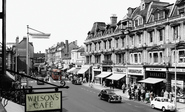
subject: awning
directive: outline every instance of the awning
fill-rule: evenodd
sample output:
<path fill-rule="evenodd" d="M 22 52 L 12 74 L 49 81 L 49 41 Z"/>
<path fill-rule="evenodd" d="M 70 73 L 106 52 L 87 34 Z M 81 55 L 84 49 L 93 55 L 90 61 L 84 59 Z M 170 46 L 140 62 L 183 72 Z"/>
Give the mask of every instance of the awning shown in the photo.
<path fill-rule="evenodd" d="M 125 76 L 127 75 L 125 74 L 114 74 L 106 78 L 109 79 L 114 80 L 118 80 L 124 77 Z"/>
<path fill-rule="evenodd" d="M 94 77 L 102 78 L 106 77 L 112 74 L 110 73 L 112 72 L 102 72 L 102 73 Z"/>
<path fill-rule="evenodd" d="M 70 68 L 72 69 L 67 70 L 68 74 L 69 73 L 75 69 L 75 67 Z"/>
<path fill-rule="evenodd" d="M 84 65 L 78 72 L 77 74 L 83 74 L 92 66 L 88 65 Z"/>
<path fill-rule="evenodd" d="M 80 70 L 80 69 L 81 68 L 76 68 L 73 70 L 69 72 L 75 74 Z"/>
<path fill-rule="evenodd" d="M 15 81 L 15 76 L 14 76 L 7 71 L 6 72 L 7 76 L 8 76 L 13 80 Z"/>
<path fill-rule="evenodd" d="M 155 84 L 163 81 L 167 79 L 157 78 L 146 78 L 146 79 L 138 81 L 138 82 L 151 84 Z"/>

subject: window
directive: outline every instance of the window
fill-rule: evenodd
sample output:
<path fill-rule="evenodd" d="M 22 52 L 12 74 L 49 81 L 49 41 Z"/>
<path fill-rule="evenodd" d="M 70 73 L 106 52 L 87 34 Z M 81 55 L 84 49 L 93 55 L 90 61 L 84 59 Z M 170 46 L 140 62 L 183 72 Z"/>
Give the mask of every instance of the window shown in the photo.
<path fill-rule="evenodd" d="M 159 32 L 159 41 L 163 41 L 164 34 L 164 30 L 162 29 L 160 29 Z"/>
<path fill-rule="evenodd" d="M 106 50 L 106 41 L 104 41 L 104 47 Z"/>
<path fill-rule="evenodd" d="M 117 64 L 121 63 L 121 54 L 116 54 L 116 62 Z"/>
<path fill-rule="evenodd" d="M 118 48 L 118 39 L 116 39 L 116 48 Z"/>
<path fill-rule="evenodd" d="M 90 45 L 90 52 L 91 50 L 91 43 Z"/>
<path fill-rule="evenodd" d="M 122 47 L 124 47 L 124 38 L 122 38 Z"/>
<path fill-rule="evenodd" d="M 154 59 L 154 63 L 158 63 L 158 53 L 153 53 Z"/>
<path fill-rule="evenodd" d="M 164 13 L 165 12 L 161 11 L 159 13 L 159 20 L 162 19 L 164 19 Z"/>
<path fill-rule="evenodd" d="M 131 45 L 134 45 L 134 40 L 133 36 L 130 37 L 131 41 Z"/>
<path fill-rule="evenodd" d="M 149 33 L 150 41 L 152 44 L 153 40 L 153 31 L 152 31 L 150 32 Z"/>
<path fill-rule="evenodd" d="M 139 34 L 138 37 L 139 44 L 141 44 L 141 34 Z"/>
<path fill-rule="evenodd" d="M 134 63 L 138 63 L 138 54 L 134 54 Z"/>
<path fill-rule="evenodd" d="M 136 18 L 135 23 L 135 27 L 139 26 L 138 25 L 138 20 Z"/>
<path fill-rule="evenodd" d="M 142 25 L 143 24 L 143 20 L 141 16 L 139 19 L 139 25 Z"/>
<path fill-rule="evenodd" d="M 150 64 L 151 62 L 152 64 L 152 53 L 149 53 Z"/>
<path fill-rule="evenodd" d="M 179 61 L 177 62 L 181 63 L 185 63 L 185 50 L 180 50 L 179 53 Z"/>
<path fill-rule="evenodd" d="M 111 40 L 109 40 L 109 50 L 111 47 Z"/>
<path fill-rule="evenodd" d="M 159 58 L 160 60 L 158 61 L 162 63 L 163 61 L 163 53 L 161 51 L 159 54 Z"/>
<path fill-rule="evenodd" d="M 178 39 L 179 35 L 178 37 L 178 26 L 174 26 L 173 28 L 174 30 L 173 34 L 174 34 L 173 38 L 174 40 Z"/>
<path fill-rule="evenodd" d="M 96 46 L 96 43 L 94 44 L 95 48 L 95 52 L 97 48 Z"/>
<path fill-rule="evenodd" d="M 154 16 L 154 21 L 158 20 L 158 13 L 155 13 Z"/>
<path fill-rule="evenodd" d="M 185 8 L 184 7 L 180 7 L 178 10 L 178 14 L 181 15 L 179 14 L 184 14 L 185 10 Z"/>
<path fill-rule="evenodd" d="M 99 51 L 101 48 L 101 43 L 99 43 Z"/>

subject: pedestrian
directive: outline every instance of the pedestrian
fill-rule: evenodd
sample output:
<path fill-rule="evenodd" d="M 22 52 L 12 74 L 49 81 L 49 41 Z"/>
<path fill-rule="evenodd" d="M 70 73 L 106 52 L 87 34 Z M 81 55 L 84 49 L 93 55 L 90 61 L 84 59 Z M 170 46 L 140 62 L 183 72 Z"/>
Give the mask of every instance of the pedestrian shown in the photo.
<path fill-rule="evenodd" d="M 111 89 L 113 85 L 111 81 L 109 84 L 110 88 Z"/>
<path fill-rule="evenodd" d="M 129 98 L 130 100 L 132 96 L 131 95 L 131 88 L 129 86 L 128 92 Z"/>
<path fill-rule="evenodd" d="M 164 89 L 162 89 L 161 92 L 161 97 L 164 97 Z"/>
<path fill-rule="evenodd" d="M 125 84 L 123 82 L 122 86 L 122 90 L 124 94 L 125 92 Z"/>
<path fill-rule="evenodd" d="M 145 94 L 145 99 L 146 103 L 149 103 L 150 94 L 148 90 Z"/>
<path fill-rule="evenodd" d="M 141 91 L 142 90 L 138 89 L 138 101 L 141 101 Z"/>
<path fill-rule="evenodd" d="M 145 91 L 143 87 L 141 90 L 141 99 L 144 103 L 145 97 Z"/>

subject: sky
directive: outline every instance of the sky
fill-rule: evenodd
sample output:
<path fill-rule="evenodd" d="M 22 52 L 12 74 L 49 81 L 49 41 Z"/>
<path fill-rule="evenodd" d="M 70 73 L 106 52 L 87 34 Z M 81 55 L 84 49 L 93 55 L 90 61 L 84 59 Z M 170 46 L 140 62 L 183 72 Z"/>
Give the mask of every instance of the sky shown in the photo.
<path fill-rule="evenodd" d="M 16 37 L 19 37 L 20 42 L 27 34 L 27 25 L 32 28 L 52 35 L 47 39 L 36 39 L 29 36 L 29 41 L 33 43 L 34 47 L 34 53 L 40 52 L 44 53 L 46 48 L 47 49 L 51 47 L 59 42 L 65 42 L 66 39 L 70 42 L 77 40 L 77 44 L 80 46 L 84 45 L 85 40 L 87 36 L 88 31 L 90 31 L 93 26 L 93 22 L 104 22 L 109 25 L 110 21 L 110 18 L 114 13 L 117 17 L 117 21 L 121 20 L 125 16 L 127 12 L 127 8 L 130 7 L 134 8 L 140 5 L 141 0 L 83 0 L 7 0 L 6 7 L 6 14 L 7 12 L 6 21 L 6 43 L 15 43 Z M 163 2 L 175 3 L 176 0 L 159 0 Z M 2 30 L 2 20 L 0 20 L 0 33 Z M 1 39 L 0 42 L 2 42 L 2 33 L 0 34 Z M 36 33 L 36 32 L 29 30 L 29 32 Z M 0 6 L 2 6 L 2 0 L 0 2 Z M 0 13 L 2 10 L 0 7 Z"/>

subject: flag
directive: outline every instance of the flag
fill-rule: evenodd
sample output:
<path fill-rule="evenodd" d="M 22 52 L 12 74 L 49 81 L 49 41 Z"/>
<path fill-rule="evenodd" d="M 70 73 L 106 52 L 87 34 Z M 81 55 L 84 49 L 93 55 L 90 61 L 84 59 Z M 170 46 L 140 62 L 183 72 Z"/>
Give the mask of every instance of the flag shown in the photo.
<path fill-rule="evenodd" d="M 49 38 L 51 34 L 45 33 L 42 32 L 29 27 L 30 26 L 27 26 L 28 30 L 30 30 L 28 29 L 38 32 L 36 33 L 29 33 L 28 31 L 28 35 L 32 36 L 32 38 L 45 39 L 49 39 Z"/>

